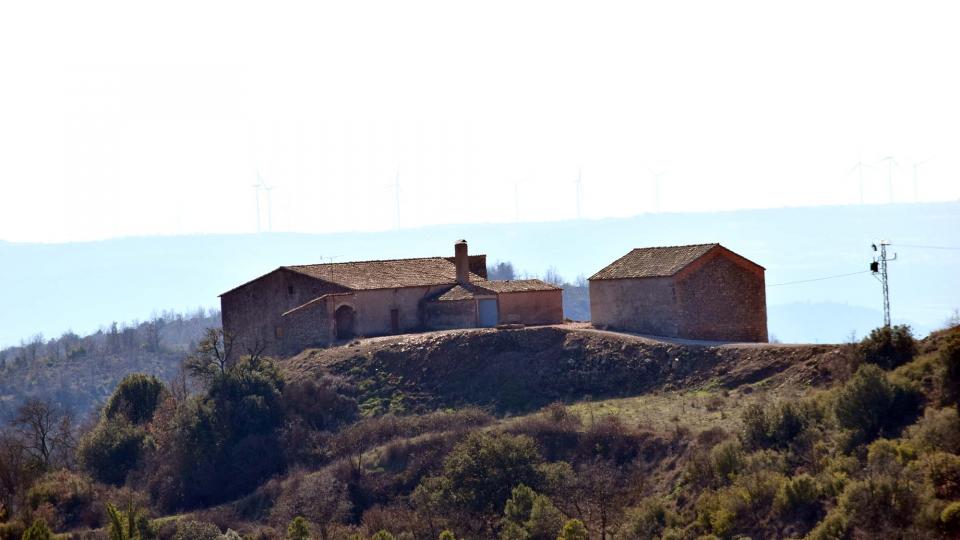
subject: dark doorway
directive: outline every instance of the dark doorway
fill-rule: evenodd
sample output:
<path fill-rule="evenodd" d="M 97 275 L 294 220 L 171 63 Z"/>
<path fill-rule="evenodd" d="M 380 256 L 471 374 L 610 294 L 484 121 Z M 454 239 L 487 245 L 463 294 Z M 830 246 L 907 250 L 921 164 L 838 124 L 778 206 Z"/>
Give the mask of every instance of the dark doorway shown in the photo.
<path fill-rule="evenodd" d="M 391 331 L 394 335 L 400 333 L 399 309 L 390 309 L 391 327 Z"/>
<path fill-rule="evenodd" d="M 355 311 L 351 306 L 343 305 L 335 310 L 335 317 L 336 335 L 337 339 L 351 339 L 354 335 L 354 325 Z"/>

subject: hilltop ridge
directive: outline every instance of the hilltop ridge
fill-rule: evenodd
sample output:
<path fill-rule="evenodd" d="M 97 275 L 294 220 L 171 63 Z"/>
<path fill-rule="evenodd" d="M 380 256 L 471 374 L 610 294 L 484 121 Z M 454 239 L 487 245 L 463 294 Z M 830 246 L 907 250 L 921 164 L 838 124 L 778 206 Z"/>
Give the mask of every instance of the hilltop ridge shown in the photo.
<path fill-rule="evenodd" d="M 615 398 L 659 391 L 690 390 L 706 387 L 735 388 L 763 381 L 767 385 L 819 385 L 831 381 L 831 368 L 841 355 L 841 346 L 717 343 L 652 338 L 631 334 L 597 330 L 581 323 L 509 330 L 473 329 L 444 331 L 358 340 L 341 347 L 307 350 L 282 363 L 291 377 L 331 374 L 348 379 L 359 387 L 361 406 L 370 412 L 417 412 L 472 405 L 487 407 L 501 414 L 527 412 L 556 401 Z"/>

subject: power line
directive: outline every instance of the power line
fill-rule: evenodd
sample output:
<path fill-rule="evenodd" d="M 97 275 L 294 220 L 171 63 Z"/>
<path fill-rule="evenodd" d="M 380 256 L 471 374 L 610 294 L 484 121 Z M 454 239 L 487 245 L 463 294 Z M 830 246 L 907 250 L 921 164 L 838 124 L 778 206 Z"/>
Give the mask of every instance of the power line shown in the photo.
<path fill-rule="evenodd" d="M 960 250 L 960 246 L 939 246 L 921 245 L 917 245 L 896 243 L 890 245 L 895 245 L 901 247 L 928 249 L 953 250 Z"/>
<path fill-rule="evenodd" d="M 767 287 L 771 287 L 804 283 L 846 277 L 860 274 L 869 273 L 871 270 L 864 270 L 864 271 L 835 275 L 802 280 L 787 282 L 766 285 Z"/>

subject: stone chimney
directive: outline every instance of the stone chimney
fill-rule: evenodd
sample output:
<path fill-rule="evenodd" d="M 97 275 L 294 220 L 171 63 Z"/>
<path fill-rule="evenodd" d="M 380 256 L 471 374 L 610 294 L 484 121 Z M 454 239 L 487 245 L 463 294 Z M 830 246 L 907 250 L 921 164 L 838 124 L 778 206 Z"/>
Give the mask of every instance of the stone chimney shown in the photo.
<path fill-rule="evenodd" d="M 465 286 L 469 284 L 469 267 L 468 246 L 466 240 L 461 239 L 455 243 L 455 256 L 456 278 L 458 283 Z"/>

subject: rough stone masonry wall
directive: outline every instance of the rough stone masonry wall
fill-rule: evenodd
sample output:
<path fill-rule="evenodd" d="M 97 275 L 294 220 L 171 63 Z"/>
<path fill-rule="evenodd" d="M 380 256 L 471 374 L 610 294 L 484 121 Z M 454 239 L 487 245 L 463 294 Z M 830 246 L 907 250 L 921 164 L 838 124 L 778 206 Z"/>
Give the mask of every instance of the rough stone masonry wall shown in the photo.
<path fill-rule="evenodd" d="M 562 290 L 512 292 L 508 293 L 502 293 L 498 295 L 499 313 L 499 323 L 520 323 L 529 325 L 557 324 L 563 322 Z"/>
<path fill-rule="evenodd" d="M 222 323 L 224 331 L 235 339 L 234 351 L 239 354 L 243 354 L 250 348 L 265 346 L 264 353 L 270 355 L 276 355 L 282 352 L 277 345 L 276 328 L 282 324 L 281 318 L 282 314 L 327 293 L 340 292 L 339 288 L 325 287 L 321 282 L 295 272 L 281 269 L 270 273 L 252 282 L 240 287 L 221 296 Z"/>
<path fill-rule="evenodd" d="M 675 304 L 673 282 L 671 278 L 645 278 L 636 279 L 592 280 L 589 284 L 591 320 L 593 326 L 663 336 L 676 337 L 679 329 Z"/>
<path fill-rule="evenodd" d="M 288 313 L 282 318 L 278 349 L 282 355 L 289 355 L 296 354 L 309 347 L 323 347 L 329 345 L 333 339 L 334 325 L 332 314 L 334 309 L 333 304 L 338 300 L 342 300 L 351 297 L 338 295 L 325 297 L 311 302 Z"/>
<path fill-rule="evenodd" d="M 679 278 L 676 286 L 680 320 L 679 336 L 694 339 L 729 341 L 767 342 L 767 325 L 764 274 L 759 268 L 750 268 L 733 261 L 727 255 L 717 254 L 701 264 L 691 272 Z"/>

